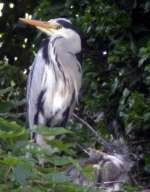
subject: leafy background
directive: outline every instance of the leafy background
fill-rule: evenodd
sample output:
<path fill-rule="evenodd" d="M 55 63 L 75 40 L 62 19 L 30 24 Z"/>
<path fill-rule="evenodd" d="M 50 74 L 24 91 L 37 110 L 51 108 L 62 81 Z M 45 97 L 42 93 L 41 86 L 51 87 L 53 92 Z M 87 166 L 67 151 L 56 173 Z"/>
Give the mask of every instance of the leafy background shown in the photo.
<path fill-rule="evenodd" d="M 133 184 L 146 188 L 150 188 L 150 111 L 150 21 L 150 2 L 146 0 L 139 1 L 121 0 L 97 0 L 93 1 L 89 0 L 76 1 L 72 0 L 50 0 L 31 1 L 23 0 L 11 1 L 1 0 L 0 3 L 0 106 L 0 191 L 65 191 L 98 191 L 95 188 L 89 189 L 85 187 L 81 188 L 71 184 L 68 177 L 64 175 L 64 171 L 70 162 L 77 167 L 77 162 L 73 159 L 80 159 L 83 155 L 82 151 L 78 148 L 78 144 L 83 147 L 91 146 L 100 148 L 97 143 L 95 137 L 85 125 L 73 118 L 70 121 L 67 127 L 68 131 L 63 130 L 51 132 L 51 130 L 44 132 L 45 128 L 38 127 L 39 133 L 49 135 L 62 135 L 63 140 L 55 140 L 50 143 L 51 147 L 45 151 L 28 140 L 29 136 L 29 132 L 26 114 L 25 94 L 26 90 L 26 81 L 29 68 L 42 41 L 46 36 L 34 28 L 18 21 L 18 18 L 23 17 L 32 18 L 40 20 L 48 20 L 52 18 L 65 17 L 70 18 L 80 31 L 83 39 L 83 81 L 80 93 L 79 103 L 74 112 L 94 128 L 99 134 L 108 141 L 112 136 L 115 138 L 123 137 L 133 155 L 133 168 L 131 172 Z M 38 157 L 48 160 L 49 165 L 44 168 L 38 166 Z M 135 191 L 135 187 L 129 187 L 124 188 L 129 191 Z"/>

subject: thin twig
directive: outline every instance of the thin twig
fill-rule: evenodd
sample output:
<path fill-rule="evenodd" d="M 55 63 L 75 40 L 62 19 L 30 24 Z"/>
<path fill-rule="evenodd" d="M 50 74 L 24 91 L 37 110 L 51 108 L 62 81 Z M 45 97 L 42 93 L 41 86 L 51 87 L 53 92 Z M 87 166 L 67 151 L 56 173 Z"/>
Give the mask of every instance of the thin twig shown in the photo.
<path fill-rule="evenodd" d="M 108 182 L 103 182 L 103 184 L 107 184 L 120 183 L 124 183 L 124 181 L 106 181 Z"/>
<path fill-rule="evenodd" d="M 135 141 L 129 142 L 129 145 L 135 145 L 145 143 L 149 143 L 150 141 L 150 140 L 141 140 L 139 141 Z"/>
<path fill-rule="evenodd" d="M 141 182 L 140 181 L 140 177 L 139 164 L 139 155 L 137 150 L 136 154 L 137 158 L 136 164 L 137 168 L 137 173 L 138 181 L 139 185 Z"/>
<path fill-rule="evenodd" d="M 98 140 L 97 141 L 102 145 L 108 150 L 109 150 L 108 145 L 108 143 L 100 136 L 99 135 L 93 128 L 92 126 L 88 124 L 85 120 L 82 119 L 74 113 L 73 112 L 73 117 L 77 119 L 77 120 L 83 124 L 93 133 L 94 133 L 94 134 L 97 138 Z"/>
<path fill-rule="evenodd" d="M 90 153 L 85 149 L 78 144 L 76 145 L 84 152 L 90 156 Z"/>
<path fill-rule="evenodd" d="M 134 177 L 132 175 L 130 171 L 129 173 L 130 179 L 131 179 L 134 185 L 138 185 L 138 183 Z"/>

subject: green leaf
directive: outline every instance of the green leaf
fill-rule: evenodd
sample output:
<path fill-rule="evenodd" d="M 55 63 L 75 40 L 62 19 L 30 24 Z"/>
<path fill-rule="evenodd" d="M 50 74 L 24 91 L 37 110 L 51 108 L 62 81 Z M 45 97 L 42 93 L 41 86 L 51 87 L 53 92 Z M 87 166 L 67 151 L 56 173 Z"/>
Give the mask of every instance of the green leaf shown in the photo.
<path fill-rule="evenodd" d="M 8 87 L 4 89 L 1 89 L 0 92 L 0 96 L 1 96 L 8 92 L 13 91 L 13 87 Z"/>
<path fill-rule="evenodd" d="M 69 161 L 74 165 L 79 172 L 82 172 L 82 169 L 78 161 L 74 160 L 73 158 L 69 157 Z"/>
<path fill-rule="evenodd" d="M 20 129 L 22 127 L 20 125 L 15 122 L 10 122 L 5 120 L 1 118 L 0 119 L 0 125 L 6 127 L 16 130 Z"/>
<path fill-rule="evenodd" d="M 50 158 L 49 159 L 48 161 L 56 166 L 60 166 L 69 164 L 70 162 L 71 161 L 67 158 L 69 157 L 64 157 L 60 156 L 62 157 L 58 156 L 54 156 Z"/>
<path fill-rule="evenodd" d="M 64 183 L 70 181 L 69 177 L 64 174 L 66 173 L 62 172 L 52 172 L 54 173 L 49 173 L 43 177 L 47 180 L 50 180 L 55 183 Z"/>
<path fill-rule="evenodd" d="M 72 134 L 73 132 L 64 128 L 60 127 L 55 128 L 54 126 L 54 128 L 50 128 L 43 126 L 39 125 L 41 126 L 39 126 L 32 130 L 34 132 L 43 136 L 55 136 L 63 134 Z"/>
<path fill-rule="evenodd" d="M 11 178 L 16 181 L 16 182 L 21 184 L 25 184 L 25 183 L 28 179 L 32 179 L 37 177 L 37 176 L 29 166 L 25 165 L 17 165 L 14 170 L 13 174 L 12 174 Z"/>
<path fill-rule="evenodd" d="M 144 117 L 144 121 L 146 121 L 150 120 L 150 112 L 146 112 L 148 113 L 145 113 L 143 117 Z"/>
<path fill-rule="evenodd" d="M 54 139 L 47 142 L 51 144 L 50 145 L 57 148 L 61 151 L 65 152 L 70 155 L 74 155 L 75 154 L 73 150 L 69 149 L 70 145 L 66 144 L 65 144 L 60 140 Z"/>
<path fill-rule="evenodd" d="M 13 134 L 14 136 L 14 132 L 12 131 L 1 131 L 0 129 L 0 138 L 3 139 L 10 138 Z"/>
<path fill-rule="evenodd" d="M 124 105 L 125 102 L 127 97 L 129 96 L 130 92 L 126 87 L 123 91 L 123 94 L 121 95 L 123 95 L 120 101 L 120 104 L 123 105 Z M 120 105 L 120 107 L 121 107 L 121 106 Z"/>
<path fill-rule="evenodd" d="M 0 111 L 4 113 L 5 112 L 6 112 L 10 111 L 13 107 L 13 103 L 10 101 L 1 101 L 0 104 Z"/>
<path fill-rule="evenodd" d="M 0 184 L 0 191 L 2 192 L 8 190 L 8 186 L 5 184 Z"/>
<path fill-rule="evenodd" d="M 18 149 L 25 153 L 26 153 L 26 152 L 30 154 L 38 156 L 36 155 L 44 155 L 48 156 L 47 159 L 48 161 L 49 159 L 49 157 L 53 155 L 51 154 L 57 153 L 55 152 L 59 152 L 58 149 L 54 148 L 53 148 L 50 146 L 43 147 L 38 145 L 37 143 L 34 143 L 30 141 L 29 144 L 25 144 L 25 142 L 21 143 L 23 142 L 17 142 L 16 147 Z"/>
<path fill-rule="evenodd" d="M 129 96 L 130 92 L 126 87 L 123 92 L 123 97 L 125 97 L 125 98 Z"/>
<path fill-rule="evenodd" d="M 12 166 L 22 164 L 24 163 L 24 159 L 23 159 L 13 156 L 7 155 L 9 156 L 4 157 L 3 160 L 1 160 L 2 163 L 6 165 Z"/>
<path fill-rule="evenodd" d="M 27 130 L 23 129 L 23 130 L 17 133 L 16 133 L 12 131 L 1 131 L 0 129 L 0 137 L 1 139 L 12 138 L 10 139 L 16 138 L 21 136 L 25 136 L 26 137 L 28 133 Z"/>
<path fill-rule="evenodd" d="M 0 167 L 0 179 L 4 179 L 4 177 L 6 170 L 6 168 L 1 162 Z"/>
<path fill-rule="evenodd" d="M 126 128 L 125 131 L 126 131 L 126 135 L 127 135 L 132 131 L 133 127 L 133 125 L 131 121 Z"/>
<path fill-rule="evenodd" d="M 141 67 L 144 63 L 150 56 L 150 53 L 145 53 L 144 56 L 143 54 L 141 59 L 140 59 L 138 63 L 138 67 Z"/>
<path fill-rule="evenodd" d="M 113 93 L 118 89 L 119 85 L 120 82 L 119 82 L 118 78 L 115 78 L 113 85 L 112 83 L 112 87 L 111 90 L 112 88 L 112 93 Z"/>
<path fill-rule="evenodd" d="M 106 190 L 98 189 L 98 188 L 93 186 L 93 187 L 84 186 L 78 185 L 68 183 L 64 184 L 66 183 L 61 184 L 63 183 L 59 183 L 58 186 L 57 184 L 55 188 L 57 189 L 54 191 L 70 192 L 106 192 Z"/>
<path fill-rule="evenodd" d="M 20 101 L 12 101 L 14 100 L 8 101 L 1 101 L 0 104 L 0 111 L 4 113 L 5 112 L 9 112 L 10 110 L 22 105 L 26 102 L 25 101 L 24 99 Z"/>

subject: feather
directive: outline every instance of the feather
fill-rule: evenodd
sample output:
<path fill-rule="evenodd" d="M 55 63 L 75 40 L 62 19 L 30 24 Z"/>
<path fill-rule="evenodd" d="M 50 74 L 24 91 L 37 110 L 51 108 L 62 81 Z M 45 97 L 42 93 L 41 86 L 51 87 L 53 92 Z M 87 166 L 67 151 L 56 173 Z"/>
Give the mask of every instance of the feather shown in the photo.
<path fill-rule="evenodd" d="M 69 53 L 70 51 L 70 44 L 68 40 L 57 35 L 53 35 L 52 37 L 48 38 L 41 48 L 37 54 L 30 71 L 28 79 L 27 94 L 28 109 L 29 123 L 30 128 L 37 124 L 46 125 L 50 127 L 59 126 L 65 126 L 73 110 L 75 104 L 78 98 L 79 91 L 81 84 L 81 78 L 82 74 L 79 70 L 79 63 L 77 59 L 74 55 Z M 40 142 L 43 143 L 40 138 Z M 49 52 L 44 53 L 48 50 Z"/>

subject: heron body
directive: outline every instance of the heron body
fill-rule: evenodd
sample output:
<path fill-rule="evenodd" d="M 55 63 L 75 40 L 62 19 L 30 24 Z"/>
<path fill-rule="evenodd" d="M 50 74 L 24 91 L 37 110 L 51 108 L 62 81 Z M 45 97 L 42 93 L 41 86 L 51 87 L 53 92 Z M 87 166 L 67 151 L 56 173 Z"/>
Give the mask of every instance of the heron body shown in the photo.
<path fill-rule="evenodd" d="M 78 99 L 79 90 L 81 86 L 82 69 L 81 68 L 81 40 L 80 36 L 70 21 L 61 17 L 60 19 L 54 19 L 47 22 L 42 22 L 34 20 L 22 19 L 21 20 L 35 26 L 47 34 L 48 38 L 44 40 L 40 49 L 37 54 L 33 63 L 28 77 L 27 90 L 28 113 L 29 123 L 30 128 L 32 128 L 36 125 L 45 125 L 49 127 L 65 127 L 71 114 Z M 46 145 L 43 137 L 39 135 L 35 135 L 33 132 L 32 139 L 36 142 L 41 145 Z"/>

